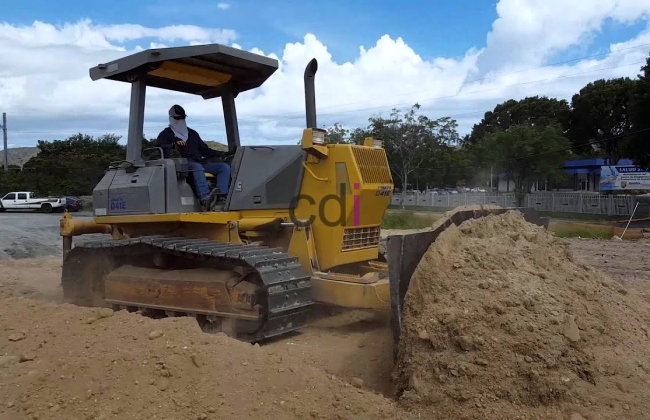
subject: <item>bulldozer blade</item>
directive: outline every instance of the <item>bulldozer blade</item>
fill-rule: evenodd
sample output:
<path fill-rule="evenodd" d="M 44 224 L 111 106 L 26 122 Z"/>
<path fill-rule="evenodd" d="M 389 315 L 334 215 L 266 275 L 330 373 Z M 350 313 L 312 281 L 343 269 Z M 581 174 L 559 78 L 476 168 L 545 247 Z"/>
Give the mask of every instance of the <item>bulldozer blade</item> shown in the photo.
<path fill-rule="evenodd" d="M 507 208 L 459 211 L 446 220 L 436 230 L 400 235 L 391 235 L 387 237 L 386 259 L 388 263 L 389 272 L 391 318 L 391 324 L 393 339 L 393 358 L 397 359 L 399 342 L 402 326 L 402 319 L 404 299 L 410 284 L 411 278 L 420 261 L 431 245 L 443 231 L 453 224 L 457 226 L 467 220 L 479 218 L 492 214 L 502 214 L 511 210 L 516 210 L 522 213 L 526 221 L 548 229 L 550 218 L 540 217 L 537 211 L 532 208 L 514 207 Z"/>

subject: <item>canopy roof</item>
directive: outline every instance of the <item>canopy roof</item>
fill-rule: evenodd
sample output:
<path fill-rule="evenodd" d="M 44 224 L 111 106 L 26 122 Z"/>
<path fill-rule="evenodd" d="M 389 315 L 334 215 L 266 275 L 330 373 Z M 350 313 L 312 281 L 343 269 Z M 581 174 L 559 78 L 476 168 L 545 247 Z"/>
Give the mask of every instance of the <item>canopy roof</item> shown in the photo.
<path fill-rule="evenodd" d="M 259 87 L 278 69 L 278 62 L 274 59 L 218 44 L 151 49 L 143 51 L 91 68 L 89 72 L 92 80 L 106 79 L 132 83 L 138 75 L 146 75 L 146 85 L 167 90 L 199 95 L 206 99 L 218 97 L 227 92 L 238 93 Z"/>

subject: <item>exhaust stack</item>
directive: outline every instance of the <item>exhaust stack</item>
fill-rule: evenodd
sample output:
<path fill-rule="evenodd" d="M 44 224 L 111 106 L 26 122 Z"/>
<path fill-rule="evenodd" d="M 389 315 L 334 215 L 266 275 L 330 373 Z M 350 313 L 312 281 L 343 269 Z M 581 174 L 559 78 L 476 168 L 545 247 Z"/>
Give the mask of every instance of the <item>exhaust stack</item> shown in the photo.
<path fill-rule="evenodd" d="M 314 80 L 318 67 L 317 61 L 315 58 L 310 61 L 306 67 L 304 74 L 305 103 L 306 109 L 306 120 L 307 128 L 317 128 L 315 93 L 315 87 Z"/>

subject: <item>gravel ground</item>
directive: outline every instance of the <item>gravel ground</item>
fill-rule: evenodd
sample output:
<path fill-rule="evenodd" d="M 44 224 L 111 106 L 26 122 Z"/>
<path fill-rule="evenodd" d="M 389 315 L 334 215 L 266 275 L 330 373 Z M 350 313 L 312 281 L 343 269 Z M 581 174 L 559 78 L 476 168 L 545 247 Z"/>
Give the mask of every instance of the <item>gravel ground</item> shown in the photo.
<path fill-rule="evenodd" d="M 37 212 L 5 212 L 0 214 L 0 260 L 20 259 L 37 257 L 60 256 L 62 251 L 62 242 L 59 232 L 59 220 L 63 217 L 61 213 L 44 214 Z M 91 220 L 93 215 L 89 212 L 78 212 L 73 214 L 73 218 Z"/>
<path fill-rule="evenodd" d="M 328 373 L 347 380 L 360 379 L 363 383 L 363 387 L 388 396 L 392 394 L 392 337 L 389 325 L 390 315 L 363 311 L 346 311 L 330 308 L 320 308 L 314 314 L 309 326 L 304 332 L 270 344 L 270 348 L 276 348 L 289 358 L 296 357 L 310 365 L 322 368 Z M 61 239 L 59 235 L 59 222 L 62 214 L 23 213 L 5 213 L 0 214 L 0 282 L 12 282 L 36 288 L 50 301 L 60 301 Z M 647 286 L 650 279 L 647 262 L 643 257 L 650 248 L 650 241 L 644 242 L 585 240 L 569 240 L 575 252 L 595 266 L 650 299 Z M 73 213 L 73 218 L 91 220 L 91 212 Z M 382 231 L 383 236 L 392 233 L 407 233 L 398 231 Z"/>

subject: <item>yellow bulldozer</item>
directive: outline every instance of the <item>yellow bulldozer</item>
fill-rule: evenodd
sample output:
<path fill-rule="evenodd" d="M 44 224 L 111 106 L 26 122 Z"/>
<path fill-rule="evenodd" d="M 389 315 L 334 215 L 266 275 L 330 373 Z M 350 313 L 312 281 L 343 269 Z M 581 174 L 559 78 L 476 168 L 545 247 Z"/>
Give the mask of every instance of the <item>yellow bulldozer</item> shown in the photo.
<path fill-rule="evenodd" d="M 319 64 L 314 58 L 307 64 L 304 75 L 306 123 L 299 145 L 241 145 L 235 103 L 238 94 L 261 86 L 278 68 L 277 60 L 222 45 L 212 44 L 146 50 L 89 69 L 91 80 L 108 79 L 132 84 L 126 160 L 111 163 L 93 192 L 93 221 L 76 220 L 66 213 L 61 220 L 60 234 L 63 238 L 62 288 L 67 301 L 82 306 L 104 306 L 158 316 L 194 316 L 205 331 L 221 331 L 240 340 L 256 342 L 305 327 L 314 302 L 350 308 L 393 311 L 396 343 L 399 336 L 402 303 L 413 269 L 441 230 L 388 238 L 387 253 L 380 252 L 380 226 L 391 200 L 394 185 L 382 141 L 367 137 L 362 145 L 329 144 L 325 130 L 317 128 L 314 78 Z M 231 185 L 222 211 L 203 211 L 194 192 L 186 158 L 166 156 L 160 148 L 142 148 L 146 90 L 147 86 L 200 96 L 204 99 L 221 98 L 228 150 L 223 159 L 231 166 Z M 459 212 L 441 227 L 494 212 L 506 210 Z M 73 236 L 102 233 L 105 237 L 73 244 Z M 525 214 L 536 222 L 544 223 L 528 208 Z"/>

